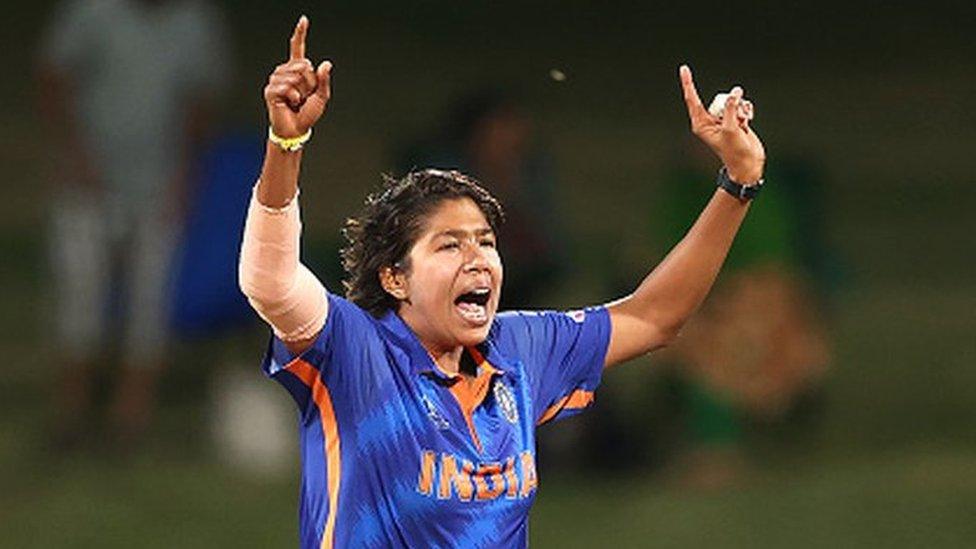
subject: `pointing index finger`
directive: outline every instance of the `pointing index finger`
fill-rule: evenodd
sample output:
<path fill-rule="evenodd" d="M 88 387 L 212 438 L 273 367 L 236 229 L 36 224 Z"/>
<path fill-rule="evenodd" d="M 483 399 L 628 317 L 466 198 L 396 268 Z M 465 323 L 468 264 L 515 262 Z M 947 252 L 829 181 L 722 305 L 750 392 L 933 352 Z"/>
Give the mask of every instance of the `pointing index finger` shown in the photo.
<path fill-rule="evenodd" d="M 306 16 L 302 14 L 297 23 L 290 41 L 290 60 L 305 59 L 305 41 L 309 22 Z"/>
<path fill-rule="evenodd" d="M 705 110 L 694 84 L 690 68 L 686 65 L 681 65 L 679 69 L 679 75 L 684 97 L 688 110 L 690 116 L 697 117 L 701 115 Z"/>

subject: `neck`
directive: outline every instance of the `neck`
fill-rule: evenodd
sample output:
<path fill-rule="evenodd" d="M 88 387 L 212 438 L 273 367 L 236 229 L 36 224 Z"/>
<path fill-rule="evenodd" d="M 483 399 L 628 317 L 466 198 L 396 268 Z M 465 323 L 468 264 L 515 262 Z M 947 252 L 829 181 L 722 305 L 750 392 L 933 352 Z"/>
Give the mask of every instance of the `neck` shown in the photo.
<path fill-rule="evenodd" d="M 422 316 L 417 317 L 407 304 L 401 303 L 397 313 L 404 322 L 415 334 L 438 368 L 445 373 L 453 375 L 460 371 L 460 364 L 464 349 L 462 345 L 441 344 L 424 335 L 429 333 L 427 325 Z"/>
<path fill-rule="evenodd" d="M 461 359 L 463 355 L 464 349 L 460 346 L 450 349 L 444 349 L 427 343 L 422 341 L 422 344 L 439 369 L 448 374 L 453 375 L 459 373 L 460 369 Z"/>
<path fill-rule="evenodd" d="M 422 316 L 418 317 L 407 307 L 402 304 L 396 313 L 414 333 L 437 367 L 443 372 L 450 375 L 461 374 L 472 376 L 476 375 L 477 367 L 470 358 L 465 362 L 466 355 L 464 346 L 453 342 L 437 342 L 435 338 L 424 336 L 431 333 Z"/>

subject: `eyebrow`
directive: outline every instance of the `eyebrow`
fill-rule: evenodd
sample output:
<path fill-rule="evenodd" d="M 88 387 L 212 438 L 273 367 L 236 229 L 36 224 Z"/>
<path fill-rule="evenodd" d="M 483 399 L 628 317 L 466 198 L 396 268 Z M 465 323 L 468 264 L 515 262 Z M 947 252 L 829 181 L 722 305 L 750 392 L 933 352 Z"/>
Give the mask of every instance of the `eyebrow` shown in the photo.
<path fill-rule="evenodd" d="M 434 235 L 434 238 L 446 236 L 462 239 L 472 233 L 477 237 L 488 235 L 494 235 L 494 231 L 489 227 L 483 227 L 473 231 L 469 231 L 458 229 L 451 229 L 440 232 Z"/>

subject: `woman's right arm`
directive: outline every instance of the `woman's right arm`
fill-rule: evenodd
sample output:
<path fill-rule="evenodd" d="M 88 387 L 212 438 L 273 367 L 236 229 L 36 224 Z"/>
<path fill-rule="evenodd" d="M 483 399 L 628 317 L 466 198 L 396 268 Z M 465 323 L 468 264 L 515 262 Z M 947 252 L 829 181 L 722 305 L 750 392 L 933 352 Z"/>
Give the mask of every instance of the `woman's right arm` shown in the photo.
<path fill-rule="evenodd" d="M 299 240 L 301 228 L 297 203 L 298 179 L 302 154 L 301 148 L 290 150 L 269 137 L 261 175 L 249 208 L 240 258 L 239 275 L 241 289 L 260 316 L 268 322 L 293 353 L 299 354 L 310 346 L 324 326 L 328 308 L 328 303 L 324 287 L 299 260 Z M 305 56 L 305 40 L 309 23 L 303 15 L 299 20 L 290 41 L 290 53 L 288 61 L 276 67 L 264 89 L 264 97 L 269 116 L 270 132 L 279 140 L 294 140 L 307 134 L 325 111 L 330 95 L 330 61 L 324 61 L 315 68 Z"/>

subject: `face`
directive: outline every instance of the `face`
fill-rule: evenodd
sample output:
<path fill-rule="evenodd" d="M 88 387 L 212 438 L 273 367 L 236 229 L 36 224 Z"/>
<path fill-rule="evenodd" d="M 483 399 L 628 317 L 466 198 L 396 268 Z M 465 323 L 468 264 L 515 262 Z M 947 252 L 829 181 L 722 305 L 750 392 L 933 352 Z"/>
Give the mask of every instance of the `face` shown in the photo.
<path fill-rule="evenodd" d="M 480 344 L 486 338 L 498 306 L 503 274 L 502 264 L 496 245 L 496 237 L 482 212 L 470 198 L 444 200 L 428 217 L 421 235 L 410 251 L 408 268 L 405 273 L 397 273 L 383 283 L 390 292 L 389 282 L 393 281 L 393 295 L 400 300 L 399 314 L 418 336 L 423 344 L 432 352 L 447 352 L 458 347 Z"/>

